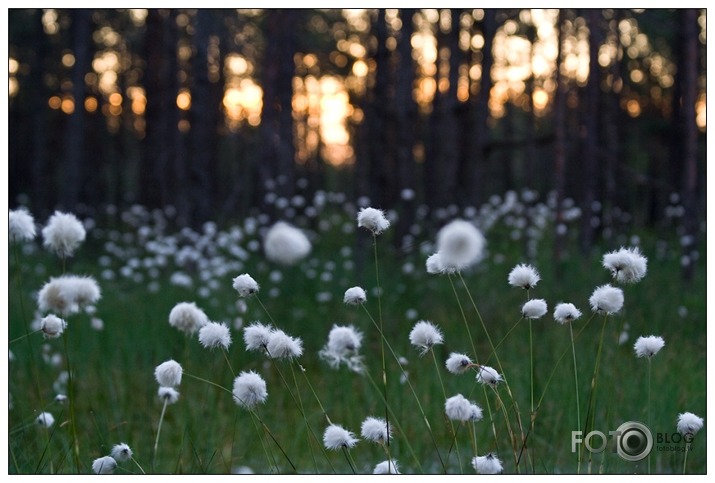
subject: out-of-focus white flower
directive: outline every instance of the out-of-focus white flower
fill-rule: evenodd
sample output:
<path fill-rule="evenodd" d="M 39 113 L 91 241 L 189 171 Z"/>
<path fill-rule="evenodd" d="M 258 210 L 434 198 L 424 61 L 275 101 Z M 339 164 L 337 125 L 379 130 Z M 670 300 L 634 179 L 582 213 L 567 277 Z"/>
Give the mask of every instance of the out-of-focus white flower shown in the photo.
<path fill-rule="evenodd" d="M 547 313 L 548 308 L 546 302 L 542 299 L 531 299 L 525 303 L 522 307 L 521 313 L 525 318 L 536 319 L 540 318 Z"/>
<path fill-rule="evenodd" d="M 227 351 L 232 342 L 230 332 L 228 326 L 223 323 L 209 322 L 200 329 L 198 337 L 200 344 L 206 348 L 211 349 L 220 347 Z"/>
<path fill-rule="evenodd" d="M 432 323 L 428 321 L 418 321 L 410 332 L 409 337 L 411 344 L 421 349 L 421 355 L 426 354 L 434 345 L 443 343 L 443 336 L 439 329 Z"/>
<path fill-rule="evenodd" d="M 54 315 L 50 314 L 41 320 L 41 330 L 46 338 L 56 338 L 60 337 L 64 330 L 67 326 L 66 322 L 62 319 Z"/>
<path fill-rule="evenodd" d="M 171 387 L 160 386 L 158 390 L 158 397 L 168 405 L 174 404 L 178 401 L 180 394 L 177 390 Z"/>
<path fill-rule="evenodd" d="M 155 369 L 155 377 L 160 386 L 170 387 L 174 387 L 179 385 L 181 381 L 183 373 L 183 369 L 179 363 L 173 360 L 168 360 L 159 365 Z"/>
<path fill-rule="evenodd" d="M 426 263 L 426 271 L 430 274 L 438 274 L 447 272 L 442 261 L 440 253 L 434 253 L 427 258 Z"/>
<path fill-rule="evenodd" d="M 363 334 L 352 326 L 340 326 L 334 325 L 329 334 L 327 344 L 319 351 L 319 356 L 329 364 L 333 368 L 338 368 L 341 363 L 346 363 L 350 369 L 356 372 L 361 372 L 363 368 L 362 359 L 358 352 L 361 346 Z"/>
<path fill-rule="evenodd" d="M 257 282 L 248 274 L 242 274 L 233 279 L 233 288 L 238 292 L 239 296 L 243 297 L 247 297 L 254 294 L 258 293 L 260 288 Z"/>
<path fill-rule="evenodd" d="M 48 249 L 54 252 L 62 258 L 71 257 L 74 252 L 85 239 L 86 235 L 85 229 L 81 222 L 72 214 L 56 211 L 50 218 L 46 226 L 43 228 L 42 233 L 44 240 L 43 244 Z"/>
<path fill-rule="evenodd" d="M 368 417 L 362 422 L 361 429 L 361 434 L 364 439 L 380 444 L 385 444 L 391 436 L 391 428 L 388 429 L 388 424 L 384 419 L 372 417 Z"/>
<path fill-rule="evenodd" d="M 512 269 L 508 276 L 508 282 L 511 286 L 528 290 L 535 287 L 540 280 L 540 277 L 537 271 L 533 266 L 526 264 L 519 264 Z"/>
<path fill-rule="evenodd" d="M 24 208 L 19 208 L 18 210 L 9 210 L 9 226 L 8 224 L 9 240 L 13 242 L 29 241 L 35 238 L 36 234 L 34 219 L 30 213 Z"/>
<path fill-rule="evenodd" d="M 235 378 L 233 386 L 233 397 L 237 405 L 250 410 L 259 404 L 264 403 L 268 395 L 265 381 L 258 374 L 253 371 L 243 372 Z"/>
<path fill-rule="evenodd" d="M 639 281 L 646 275 L 647 269 L 647 259 L 640 251 L 637 247 L 633 248 L 622 248 L 618 250 L 608 253 L 603 256 L 603 266 L 610 271 L 614 279 L 622 283 L 635 283 Z"/>
<path fill-rule="evenodd" d="M 38 308 L 41 312 L 54 311 L 66 315 L 77 313 L 82 308 L 95 303 L 101 298 L 101 294 L 99 286 L 93 278 L 89 276 L 64 275 L 56 278 L 51 278 L 49 282 L 45 283 L 37 295 L 38 303 Z"/>
<path fill-rule="evenodd" d="M 308 255 L 312 248 L 310 241 L 302 231 L 286 222 L 280 221 L 272 226 L 266 234 L 264 241 L 264 250 L 267 258 L 272 261 L 285 265 L 294 265 Z"/>
<path fill-rule="evenodd" d="M 133 455 L 132 451 L 128 444 L 124 443 L 121 443 L 114 445 L 110 453 L 110 456 L 119 462 L 123 462 L 127 461 L 131 459 Z"/>
<path fill-rule="evenodd" d="M 446 361 L 445 365 L 449 372 L 456 374 L 461 374 L 467 371 L 472 363 L 471 359 L 464 354 L 452 352 Z"/>
<path fill-rule="evenodd" d="M 379 235 L 389 227 L 390 223 L 382 210 L 377 209 L 370 207 L 360 209 L 357 217 L 358 227 L 364 227 L 375 235 Z"/>
<path fill-rule="evenodd" d="M 92 464 L 92 468 L 94 473 L 98 475 L 105 474 L 113 474 L 117 466 L 117 463 L 113 457 L 109 456 L 104 456 L 94 460 Z"/>
<path fill-rule="evenodd" d="M 209 320 L 206 314 L 193 302 L 180 302 L 175 305 L 170 312 L 169 317 L 169 324 L 179 330 L 189 335 L 193 334 L 207 324 Z"/>
<path fill-rule="evenodd" d="M 460 421 L 477 421 L 482 419 L 482 411 L 480 407 L 468 400 L 462 395 L 462 394 L 458 394 L 445 400 L 445 412 L 449 419 Z"/>
<path fill-rule="evenodd" d="M 467 268 L 481 260 L 486 242 L 481 232 L 471 223 L 464 220 L 454 220 L 439 230 L 437 237 L 437 245 L 440 258 L 445 271 L 460 271 Z"/>
<path fill-rule="evenodd" d="M 501 461 L 494 453 L 489 453 L 484 456 L 477 456 L 472 460 L 472 464 L 476 471 L 480 474 L 500 474 L 503 470 L 503 466 Z"/>
<path fill-rule="evenodd" d="M 358 305 L 362 304 L 366 302 L 366 294 L 365 290 L 360 287 L 356 286 L 351 288 L 347 289 L 344 295 L 344 303 L 350 305 Z"/>
<path fill-rule="evenodd" d="M 359 440 L 355 438 L 353 433 L 336 424 L 332 424 L 325 429 L 323 437 L 324 446 L 328 449 L 335 450 L 339 450 L 343 448 L 352 448 Z"/>
<path fill-rule="evenodd" d="M 678 415 L 677 422 L 677 430 L 682 436 L 688 435 L 693 436 L 702 428 L 704 424 L 704 419 L 690 412 L 686 412 Z"/>
<path fill-rule="evenodd" d="M 603 314 L 614 314 L 621 310 L 624 300 L 623 291 L 619 288 L 613 287 L 609 284 L 607 284 L 596 288 L 589 299 L 590 305 L 593 311 Z"/>
<path fill-rule="evenodd" d="M 54 424 L 55 420 L 52 414 L 48 412 L 41 412 L 35 420 L 38 426 L 45 428 L 50 428 Z"/>
<path fill-rule="evenodd" d="M 393 459 L 394 460 L 386 460 L 382 462 L 377 464 L 373 470 L 373 474 L 377 474 L 381 475 L 388 474 L 393 474 L 397 475 L 401 474 L 399 471 L 399 467 L 397 461 Z"/>
<path fill-rule="evenodd" d="M 554 312 L 554 318 L 558 323 L 563 324 L 571 322 L 581 317 L 582 313 L 571 303 L 560 303 L 556 305 Z"/>

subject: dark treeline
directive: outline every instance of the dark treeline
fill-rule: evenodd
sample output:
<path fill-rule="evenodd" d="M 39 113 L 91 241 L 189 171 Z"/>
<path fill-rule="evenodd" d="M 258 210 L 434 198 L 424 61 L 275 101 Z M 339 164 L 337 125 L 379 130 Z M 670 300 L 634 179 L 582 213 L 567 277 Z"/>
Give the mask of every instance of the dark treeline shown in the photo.
<path fill-rule="evenodd" d="M 9 106 L 9 207 L 25 204 L 41 217 L 56 209 L 140 203 L 150 207 L 174 205 L 180 225 L 198 225 L 207 220 L 232 220 L 256 209 L 271 213 L 278 199 L 310 194 L 317 189 L 342 190 L 352 197 L 369 196 L 373 205 L 397 209 L 408 223 L 415 207 L 477 206 L 494 194 L 525 188 L 576 200 L 583 213 L 579 244 L 586 250 L 606 229 L 620 231 L 619 223 L 655 226 L 669 222 L 665 209 L 682 207 L 681 226 L 688 244 L 694 243 L 705 215 L 705 140 L 704 111 L 705 71 L 704 10 L 560 10 L 546 21 L 536 12 L 518 9 L 369 10 L 359 14 L 333 10 L 150 10 L 10 9 L 9 14 L 10 95 Z M 339 79 L 348 99 L 343 128 L 350 139 L 337 146 L 325 133 L 333 118 L 324 119 L 312 85 L 327 76 Z M 245 99 L 248 79 L 263 92 L 257 107 Z M 421 45 L 433 41 L 431 60 Z M 508 74 L 526 66 L 525 74 Z"/>

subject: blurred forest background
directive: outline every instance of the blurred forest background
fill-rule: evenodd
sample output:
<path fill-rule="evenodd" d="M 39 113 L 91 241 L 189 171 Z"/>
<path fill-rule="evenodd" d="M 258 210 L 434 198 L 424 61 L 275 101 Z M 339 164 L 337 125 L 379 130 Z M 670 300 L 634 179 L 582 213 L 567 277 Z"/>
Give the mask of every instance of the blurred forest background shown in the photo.
<path fill-rule="evenodd" d="M 318 189 L 342 191 L 352 199 L 368 195 L 373 206 L 398 210 L 406 228 L 418 205 L 435 212 L 452 207 L 478 206 L 494 194 L 528 188 L 541 197 L 556 196 L 559 218 L 563 200 L 572 197 L 582 212 L 578 243 L 586 250 L 600 237 L 641 226 L 678 228 L 685 253 L 695 245 L 705 221 L 706 9 L 377 9 L 367 10 L 267 9 L 9 9 L 9 206 L 27 205 L 41 220 L 58 208 L 77 211 L 102 205 L 160 207 L 174 205 L 179 225 L 199 226 L 207 220 L 230 221 L 257 210 L 270 214 L 299 194 L 308 197 Z"/>

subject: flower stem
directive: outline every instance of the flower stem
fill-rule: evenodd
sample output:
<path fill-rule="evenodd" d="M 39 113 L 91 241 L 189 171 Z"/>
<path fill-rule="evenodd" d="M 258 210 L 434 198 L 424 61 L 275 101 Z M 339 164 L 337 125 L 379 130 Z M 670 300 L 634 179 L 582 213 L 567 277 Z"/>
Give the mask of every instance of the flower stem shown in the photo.
<path fill-rule="evenodd" d="M 530 436 L 532 443 L 531 447 L 532 451 L 532 456 L 531 460 L 532 466 L 532 473 L 535 473 L 534 460 L 535 456 L 533 456 L 534 450 L 535 434 L 534 389 L 534 363 L 533 344 L 532 323 L 532 319 L 529 317 L 529 341 L 530 363 L 530 401 L 531 405 L 530 418 Z"/>
<path fill-rule="evenodd" d="M 75 382 L 69 356 L 68 341 L 68 334 L 66 330 L 63 334 L 63 338 L 68 377 L 68 390 L 70 425 L 73 441 L 73 455 L 77 472 L 79 473 L 80 469 L 79 456 L 80 453 L 77 432 L 75 412 L 75 402 L 74 391 Z"/>
<path fill-rule="evenodd" d="M 139 463 L 132 457 L 131 458 L 131 459 L 136 465 L 140 470 L 143 473 L 141 474 L 146 474 L 145 472 Z"/>
<path fill-rule="evenodd" d="M 589 398 L 589 414 L 587 420 L 587 424 L 589 427 L 589 432 L 592 430 L 595 424 L 595 415 L 596 399 L 597 385 L 604 337 L 606 324 L 608 317 L 604 316 L 600 338 L 597 353 L 596 361 L 591 383 L 591 390 Z M 589 456 L 589 474 L 591 469 L 592 457 L 592 453 Z"/>
<path fill-rule="evenodd" d="M 571 344 L 573 360 L 574 375 L 575 385 L 576 409 L 577 428 L 581 430 L 580 410 L 579 393 L 578 375 L 576 358 L 575 345 L 572 323 L 569 321 L 569 327 L 571 339 Z M 577 453 L 577 470 L 580 474 L 581 460 L 581 452 L 580 449 Z"/>
<path fill-rule="evenodd" d="M 648 390 L 648 396 L 647 415 L 648 427 L 650 428 L 652 427 L 651 422 L 651 361 L 652 357 L 648 357 L 648 380 L 647 384 Z M 651 456 L 652 450 L 648 455 L 647 460 L 647 464 L 648 474 L 651 474 Z"/>
<path fill-rule="evenodd" d="M 452 420 L 448 418 L 449 423 L 451 432 L 453 438 L 455 451 L 456 453 L 461 474 L 463 474 L 463 470 L 461 458 L 458 445 L 456 432 L 454 426 L 454 424 Z M 440 373 L 440 369 L 435 355 L 434 350 L 430 350 L 435 367 L 436 372 L 438 377 L 445 401 L 447 400 L 446 390 Z M 451 452 L 451 447 L 448 453 L 447 458 L 447 464 L 449 464 L 449 456 Z"/>
<path fill-rule="evenodd" d="M 152 462 L 152 470 L 155 471 L 155 464 L 160 436 L 165 413 L 168 403 L 168 399 L 165 399 L 160 417 L 159 423 L 158 424 L 157 433 L 154 446 L 154 452 Z"/>
<path fill-rule="evenodd" d="M 390 446 L 389 416 L 387 408 L 387 403 L 388 399 L 387 394 L 387 376 L 385 358 L 383 326 L 381 303 L 381 292 L 382 292 L 379 279 L 379 270 L 377 246 L 377 237 L 375 233 L 373 233 L 373 246 L 376 282 L 378 306 L 379 329 L 381 336 L 381 351 L 382 373 L 384 392 L 384 398 L 386 402 L 385 413 L 385 419 L 387 427 L 387 437 L 386 446 Z M 391 463 L 388 450 L 388 464 L 392 464 Z"/>
<path fill-rule="evenodd" d="M 688 457 L 688 453 L 690 448 L 690 443 L 688 442 L 686 442 L 685 447 L 683 465 L 683 474 L 686 474 L 686 466 Z"/>
<path fill-rule="evenodd" d="M 264 430 L 270 437 L 274 442 L 284 456 L 287 461 L 290 465 L 292 467 L 293 471 L 297 473 L 297 470 L 285 451 L 275 437 L 272 432 L 269 428 L 261 418 L 258 412 L 257 407 L 251 410 L 255 415 L 258 420 L 261 424 Z"/>

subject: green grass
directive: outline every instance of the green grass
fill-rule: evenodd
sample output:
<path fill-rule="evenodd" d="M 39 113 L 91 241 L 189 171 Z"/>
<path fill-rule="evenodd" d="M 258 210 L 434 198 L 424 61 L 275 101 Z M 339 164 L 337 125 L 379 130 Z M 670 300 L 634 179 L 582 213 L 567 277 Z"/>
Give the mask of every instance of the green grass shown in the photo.
<path fill-rule="evenodd" d="M 351 286 L 362 285 L 368 293 L 367 307 L 377 317 L 371 245 L 356 242 L 359 233 L 342 233 L 341 225 L 352 220 L 335 212 L 338 222 L 319 234 L 310 258 L 297 267 L 277 268 L 253 251 L 240 272 L 217 277 L 221 287 L 205 299 L 196 294 L 202 283 L 196 275 L 193 289 L 168 284 L 173 265 L 161 269 L 158 292 L 148 290 L 148 276 L 140 284 L 119 276 L 115 281 L 102 280 L 99 259 L 104 239 L 89 239 L 67 266 L 68 273 L 93 275 L 103 288 L 96 315 L 104 321 L 104 331 L 91 330 L 89 315 L 74 315 L 67 318 L 67 352 L 75 378 L 75 423 L 78 437 L 78 467 L 73 456 L 69 405 L 54 403 L 56 377 L 67 367 L 62 339 L 44 341 L 39 333 L 10 344 L 15 360 L 8 365 L 8 389 L 13 402 L 9 412 L 9 473 L 91 473 L 91 461 L 108 453 L 115 443 L 126 442 L 147 473 L 228 473 L 241 465 L 259 473 L 271 472 L 270 467 L 248 412 L 238 407 L 227 392 L 185 376 L 179 388 L 180 402 L 167 407 L 155 468 L 151 467 L 154 439 L 162 405 L 156 396 L 155 366 L 168 359 L 176 359 L 185 371 L 230 389 L 234 380 L 221 353 L 202 348 L 195 337 L 189 339 L 168 325 L 168 314 L 176 302 L 195 301 L 211 319 L 231 323 L 234 317 L 243 316 L 244 326 L 255 320 L 270 321 L 255 299 L 247 299 L 248 311 L 241 316 L 231 278 L 248 271 L 262 286 L 261 297 L 279 328 L 303 340 L 305 353 L 299 360 L 332 421 L 360 435 L 360 424 L 368 416 L 384 417 L 380 395 L 364 377 L 343 369 L 333 371 L 317 357 L 333 324 L 353 325 L 365 333 L 362 351 L 371 376 L 381 385 L 380 338 L 363 309 L 342 304 L 342 293 Z M 625 310 L 607 320 L 594 428 L 608 434 L 626 420 L 647 420 L 647 360 L 636 359 L 631 346 L 639 335 L 662 335 L 667 345 L 653 360 L 652 432 L 674 433 L 677 414 L 690 411 L 705 418 L 705 428 L 697 436 L 688 457 L 688 473 L 706 473 L 706 334 L 705 255 L 698 260 L 697 277 L 689 286 L 680 281 L 680 255 L 673 240 L 658 256 L 655 233 L 638 233 L 650 270 L 642 282 L 624 287 Z M 425 254 L 393 249 L 390 231 L 378 238 L 384 333 L 398 354 L 409 361 L 405 366 L 434 432 L 436 450 L 407 384 L 401 384 L 399 367 L 388 352 L 388 401 L 405 433 L 396 432 L 389 452 L 405 473 L 443 473 L 437 449 L 445 460 L 450 447 L 449 425 L 444 415 L 444 400 L 431 356 L 422 357 L 409 345 L 408 333 L 418 319 L 432 320 L 444 332 L 445 343 L 434 348 L 448 396 L 461 393 L 484 408 L 484 420 L 476 423 L 479 453 L 497 451 L 507 474 L 516 472 L 502 412 L 488 394 L 499 439 L 493 439 L 482 388 L 472 374 L 450 375 L 442 365 L 452 350 L 473 355 L 456 299 L 446 276 L 431 276 L 424 271 Z M 544 394 L 535 425 L 533 471 L 538 473 L 575 473 L 577 456 L 571 452 L 571 431 L 576 430 L 573 369 L 568 328 L 553 322 L 553 307 L 559 302 L 572 302 L 585 313 L 573 326 L 576 334 L 591 316 L 587 300 L 595 287 L 612 281 L 600 264 L 601 254 L 621 245 L 601 246 L 584 258 L 572 243 L 561 267 L 551 262 L 551 239 L 541 239 L 534 260 L 525 258 L 524 241 L 512 241 L 504 227 L 496 226 L 487 234 L 490 255 L 464 278 L 495 344 L 519 319 L 526 292 L 507 286 L 507 274 L 516 263 L 531 262 L 538 268 L 543 280 L 529 294 L 546 299 L 550 313 L 534 323 L 535 390 L 537 400 Z M 316 444 L 274 367 L 260 354 L 246 352 L 241 331 L 232 329 L 233 343 L 228 353 L 234 371 L 256 370 L 268 383 L 268 402 L 258 410 L 299 472 L 350 473 L 344 454 L 320 450 L 325 419 L 309 388 L 299 374 L 297 385 Z M 20 256 L 20 266 L 10 257 L 9 341 L 24 335 L 36 306 L 33 295 L 50 277 L 61 273 L 61 263 L 40 248 Z M 528 321 L 522 321 L 497 350 L 527 429 L 530 400 Z M 596 315 L 576 340 L 582 419 L 584 421 L 602 318 Z M 497 367 L 467 292 L 458 280 L 455 285 L 470 325 L 480 362 Z M 592 472 L 646 473 L 646 460 L 631 464 L 610 451 L 594 456 Z M 363 440 L 351 452 L 360 473 L 368 472 L 385 457 L 383 449 Z M 682 473 L 682 452 L 653 451 L 652 473 Z M 457 430 L 464 473 L 471 474 L 473 454 L 466 426 Z M 49 431 L 30 424 L 40 411 L 49 410 L 57 419 Z M 280 472 L 292 471 L 273 441 L 268 443 Z M 43 346 L 61 355 L 59 368 L 42 361 Z M 122 463 L 117 473 L 140 472 L 132 462 Z M 326 263 L 334 263 L 331 280 L 320 280 Z M 617 344 L 625 323 L 630 326 L 628 342 Z M 332 293 L 332 300 L 318 303 L 317 292 Z M 292 374 L 286 362 L 278 363 L 292 385 Z M 447 471 L 460 472 L 453 453 Z M 270 272 L 280 269 L 283 279 L 271 282 Z M 403 273 L 404 263 L 414 263 L 413 273 Z M 504 401 L 510 403 L 503 385 L 498 390 Z M 522 463 L 520 472 L 532 472 L 532 465 Z M 341 247 L 352 247 L 352 254 L 341 254 Z M 358 259 L 357 269 L 343 262 Z"/>

